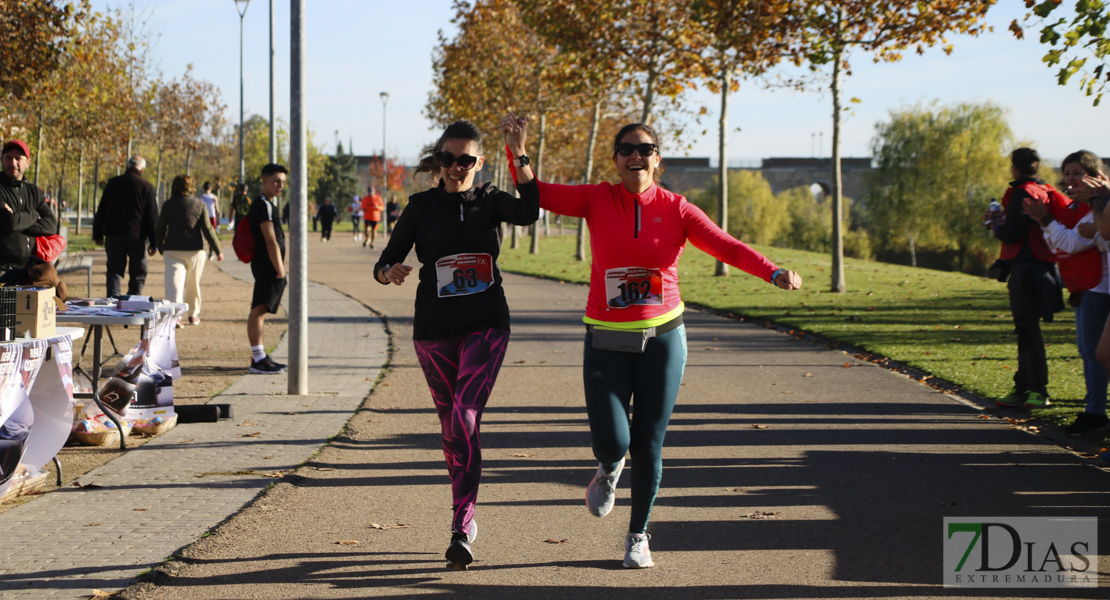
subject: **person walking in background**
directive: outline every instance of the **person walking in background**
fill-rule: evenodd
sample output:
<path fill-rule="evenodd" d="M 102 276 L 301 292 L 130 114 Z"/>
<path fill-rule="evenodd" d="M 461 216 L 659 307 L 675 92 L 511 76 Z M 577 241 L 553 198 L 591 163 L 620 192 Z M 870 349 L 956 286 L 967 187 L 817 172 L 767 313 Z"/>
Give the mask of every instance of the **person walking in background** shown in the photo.
<path fill-rule="evenodd" d="M 389 202 L 387 202 L 385 214 L 386 222 L 386 233 L 387 235 L 392 233 L 394 223 L 396 223 L 400 213 L 399 203 L 397 201 L 396 194 L 390 196 Z"/>
<path fill-rule="evenodd" d="M 287 365 L 273 361 L 264 349 L 263 336 L 265 316 L 277 312 L 287 283 L 284 261 L 285 238 L 275 201 L 279 198 L 285 186 L 288 169 L 283 165 L 271 163 L 263 166 L 261 192 L 250 205 L 248 216 L 250 231 L 253 237 L 255 250 L 251 263 L 251 270 L 255 280 L 247 329 L 251 352 L 251 362 L 247 372 L 254 374 L 277 374 L 285 372 Z"/>
<path fill-rule="evenodd" d="M 1023 201 L 1027 198 L 1046 204 L 1049 212 L 1056 214 L 1067 208 L 1067 198 L 1059 198 L 1055 189 L 1036 177 L 1041 159 L 1034 149 L 1022 147 L 1011 153 L 1011 175 L 1013 179 L 1002 200 L 1004 218 L 992 226 L 994 236 L 1002 242 L 1000 259 L 1009 269 L 1008 289 L 1010 307 L 1017 337 L 1018 367 L 1013 377 L 1014 385 L 1006 395 L 995 402 L 1000 405 L 1011 407 L 1043 407 L 1049 405 L 1047 360 L 1039 321 L 1053 322 L 1055 313 L 1064 309 L 1060 282 L 1055 265 L 1057 257 L 1048 247 L 1038 223 L 1023 212 Z"/>
<path fill-rule="evenodd" d="M 178 303 L 184 302 L 188 304 L 188 324 L 200 325 L 201 297 L 200 283 L 206 261 L 203 241 L 207 240 L 210 251 L 218 261 L 223 261 L 223 255 L 215 229 L 209 216 L 207 203 L 193 196 L 196 187 L 191 176 L 179 175 L 174 178 L 171 185 L 171 197 L 164 203 L 155 227 L 155 245 L 163 255 L 165 266 L 165 298 Z"/>
<path fill-rule="evenodd" d="M 332 203 L 330 197 L 325 197 L 317 212 L 321 227 L 321 238 L 323 242 L 329 242 L 332 232 L 333 224 L 338 218 L 338 212 L 336 208 Z"/>
<path fill-rule="evenodd" d="M 631 481 L 632 508 L 625 543 L 624 568 L 653 567 L 647 525 L 662 476 L 662 452 L 664 437 L 684 373 L 687 354 L 682 302 L 679 291 L 677 262 L 688 241 L 709 254 L 785 290 L 798 289 L 803 281 L 796 273 L 779 268 L 762 255 L 719 228 L 699 208 L 656 184 L 661 162 L 658 137 L 649 126 L 637 123 L 624 126 L 615 137 L 612 155 L 621 183 L 592 185 L 554 185 L 535 180 L 526 151 L 526 121 L 510 113 L 499 125 L 517 168 L 517 187 L 522 199 L 537 199 L 542 209 L 585 219 L 590 232 L 592 259 L 590 285 L 586 309 L 583 372 L 586 405 L 594 455 L 600 463 L 586 490 L 586 506 L 591 514 L 603 518 L 614 508 L 616 487 L 628 453 L 633 461 Z"/>
<path fill-rule="evenodd" d="M 363 243 L 364 248 L 369 242 L 369 247 L 373 250 L 376 237 L 376 229 L 382 218 L 382 213 L 385 207 L 381 196 L 377 194 L 374 187 L 370 185 L 367 196 L 363 197 L 361 201 L 361 206 L 363 213 L 364 236 Z"/>
<path fill-rule="evenodd" d="M 232 225 L 237 226 L 240 219 L 248 214 L 250 208 L 251 202 L 248 185 L 244 182 L 236 183 L 236 190 L 232 199 L 230 208 L 233 221 Z"/>
<path fill-rule="evenodd" d="M 348 209 L 351 213 L 350 217 L 353 225 L 353 240 L 357 242 L 362 238 L 362 222 L 363 212 L 361 204 L 361 199 L 356 195 Z"/>
<path fill-rule="evenodd" d="M 10 140 L 2 146 L 3 173 L 0 177 L 0 277 L 12 270 L 26 268 L 35 253 L 36 237 L 53 235 L 57 229 L 57 221 L 55 215 L 46 202 L 43 190 L 36 185 L 25 181 L 23 177 L 30 163 L 28 146 L 22 140 Z"/>
<path fill-rule="evenodd" d="M 207 215 L 214 229 L 218 234 L 220 220 L 219 199 L 212 191 L 212 184 L 208 181 L 204 181 L 202 188 L 202 193 L 199 198 L 204 204 L 207 210 Z"/>
<path fill-rule="evenodd" d="M 104 246 L 107 260 L 106 286 L 108 298 L 119 295 L 123 274 L 129 270 L 128 295 L 141 295 L 147 275 L 147 255 L 153 255 L 157 248 L 154 241 L 154 230 L 158 215 L 153 186 L 142 177 L 147 164 L 143 157 L 137 155 L 128 159 L 126 172 L 108 180 L 94 218 L 93 229 L 93 243 Z"/>
<path fill-rule="evenodd" d="M 1094 217 L 1090 204 L 1096 190 L 1110 182 L 1104 171 L 1102 160 L 1092 152 L 1081 150 L 1068 155 L 1062 163 L 1063 189 L 1073 203 L 1063 214 L 1053 215 L 1046 204 L 1027 198 L 1023 201 L 1023 212 L 1040 225 L 1045 241 L 1058 258 L 1061 277 L 1070 294 L 1068 304 L 1075 308 L 1077 344 L 1082 363 L 1086 391 L 1084 401 L 1085 408 L 1064 430 L 1068 435 L 1075 436 L 1104 429 L 1110 424 L 1107 414 L 1107 397 L 1108 375 L 1096 356 L 1097 345 L 1110 315 L 1110 280 L 1108 276 L 1107 257 L 1096 245 Z"/>
<path fill-rule="evenodd" d="M 475 174 L 483 168 L 482 134 L 471 121 L 459 120 L 447 127 L 436 143 L 426 149 L 415 174 L 438 171 L 440 178 L 437 187 L 413 195 L 372 272 L 379 283 L 401 285 L 413 268 L 401 263 L 415 245 L 420 267 L 413 324 L 414 347 L 433 399 L 441 425 L 442 446 L 452 487 L 453 507 L 450 543 L 445 553 L 450 568 L 464 569 L 474 560 L 472 547 L 477 533 L 474 515 L 482 467 L 482 455 L 479 432 L 482 414 L 504 358 L 510 334 L 509 313 L 497 260 L 502 241 L 501 222 L 525 225 L 535 222 L 539 210 L 536 200 L 522 200 L 487 183 L 474 187 Z"/>

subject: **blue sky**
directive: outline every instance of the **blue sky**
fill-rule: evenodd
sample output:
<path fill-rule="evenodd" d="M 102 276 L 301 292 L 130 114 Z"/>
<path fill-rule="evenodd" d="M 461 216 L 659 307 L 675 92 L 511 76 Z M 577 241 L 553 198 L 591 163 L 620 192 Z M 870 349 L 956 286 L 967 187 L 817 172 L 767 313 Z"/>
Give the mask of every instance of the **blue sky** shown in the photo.
<path fill-rule="evenodd" d="M 388 91 L 386 144 L 390 153 L 411 161 L 436 134 L 421 113 L 431 88 L 431 56 L 440 29 L 453 35 L 451 0 L 309 0 L 306 20 L 308 121 L 317 143 L 333 150 L 336 130 L 345 147 L 350 139 L 357 154 L 377 153 L 382 145 L 382 106 L 378 93 Z M 865 53 L 852 55 L 854 75 L 845 82 L 845 98 L 860 98 L 843 125 L 843 155 L 868 156 L 875 123 L 901 107 L 934 100 L 944 103 L 993 101 L 1009 110 L 1015 135 L 1039 148 L 1044 158 L 1057 159 L 1078 148 L 1087 148 L 1105 156 L 1110 154 L 1104 107 L 1093 107 L 1076 87 L 1058 87 L 1053 71 L 1039 61 L 1045 49 L 1033 39 L 1018 41 L 1006 30 L 1010 20 L 1023 14 L 1022 2 L 1001 0 L 989 20 L 996 30 L 979 38 L 953 38 L 955 52 L 948 57 L 939 49 L 892 64 L 873 64 Z M 134 0 L 140 11 L 149 15 L 149 30 L 157 35 L 152 63 L 169 78 L 180 75 L 191 62 L 198 76 L 219 86 L 231 120 L 238 120 L 239 18 L 232 0 Z M 730 102 L 729 159 L 746 163 L 771 156 L 828 156 L 831 140 L 831 103 L 828 93 L 769 91 L 747 81 Z M 245 104 L 247 113 L 268 114 L 268 0 L 252 0 L 245 16 Z M 289 119 L 289 0 L 275 0 L 275 107 L 279 117 Z M 664 138 L 664 150 L 671 155 L 717 156 L 716 115 L 720 101 L 706 91 L 690 97 L 690 104 L 708 106 L 710 113 L 695 130 L 708 129 L 707 134 L 687 137 L 692 149 L 680 152 Z M 94 0 L 96 8 L 122 5 L 119 0 Z"/>

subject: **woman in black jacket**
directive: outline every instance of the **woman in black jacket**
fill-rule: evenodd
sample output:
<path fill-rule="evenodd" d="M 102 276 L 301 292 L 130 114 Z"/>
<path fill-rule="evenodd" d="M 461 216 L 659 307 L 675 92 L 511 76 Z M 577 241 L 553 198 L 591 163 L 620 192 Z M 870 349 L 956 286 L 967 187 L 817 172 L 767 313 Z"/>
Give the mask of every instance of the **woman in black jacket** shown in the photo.
<path fill-rule="evenodd" d="M 400 263 L 414 246 L 422 264 L 416 295 L 414 319 L 414 346 L 433 398 L 442 428 L 442 445 L 452 486 L 453 503 L 452 538 L 446 553 L 450 568 L 463 569 L 474 559 L 470 545 L 477 534 L 473 518 L 481 470 L 480 419 L 504 357 L 509 337 L 509 313 L 497 260 L 502 239 L 501 222 L 527 226 L 538 218 L 538 202 L 519 199 L 486 183 L 475 188 L 473 180 L 484 164 L 481 133 L 474 124 L 463 119 L 450 125 L 435 144 L 427 149 L 415 173 L 440 171 L 439 186 L 413 195 L 398 221 L 373 273 L 379 283 L 401 285 L 413 268 Z"/>

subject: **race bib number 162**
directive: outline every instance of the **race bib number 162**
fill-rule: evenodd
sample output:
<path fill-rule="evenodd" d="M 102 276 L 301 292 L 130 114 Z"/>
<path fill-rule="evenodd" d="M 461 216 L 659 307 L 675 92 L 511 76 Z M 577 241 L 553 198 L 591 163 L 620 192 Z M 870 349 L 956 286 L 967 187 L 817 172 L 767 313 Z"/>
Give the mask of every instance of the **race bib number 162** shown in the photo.
<path fill-rule="evenodd" d="M 613 268 L 606 271 L 605 282 L 607 303 L 610 308 L 625 308 L 632 305 L 662 305 L 664 301 L 662 273 L 659 269 L 636 267 Z"/>

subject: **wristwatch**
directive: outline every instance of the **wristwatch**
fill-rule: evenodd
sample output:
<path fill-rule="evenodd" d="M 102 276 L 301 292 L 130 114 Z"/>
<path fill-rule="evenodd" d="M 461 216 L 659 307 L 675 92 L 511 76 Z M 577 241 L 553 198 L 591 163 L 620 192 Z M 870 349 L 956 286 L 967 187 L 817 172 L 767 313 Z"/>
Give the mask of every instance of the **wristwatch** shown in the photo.
<path fill-rule="evenodd" d="M 393 264 L 386 264 L 379 270 L 379 274 L 380 273 L 387 276 L 387 280 L 386 283 L 390 283 L 390 281 L 387 274 L 388 274 L 389 270 L 392 268 Z"/>
<path fill-rule="evenodd" d="M 770 283 L 777 286 L 777 282 L 776 281 L 778 276 L 787 272 L 785 268 L 777 268 L 772 274 L 771 278 Z"/>
<path fill-rule="evenodd" d="M 526 155 L 522 155 L 516 158 L 515 162 L 518 167 L 522 167 L 530 165 L 530 157 Z"/>

